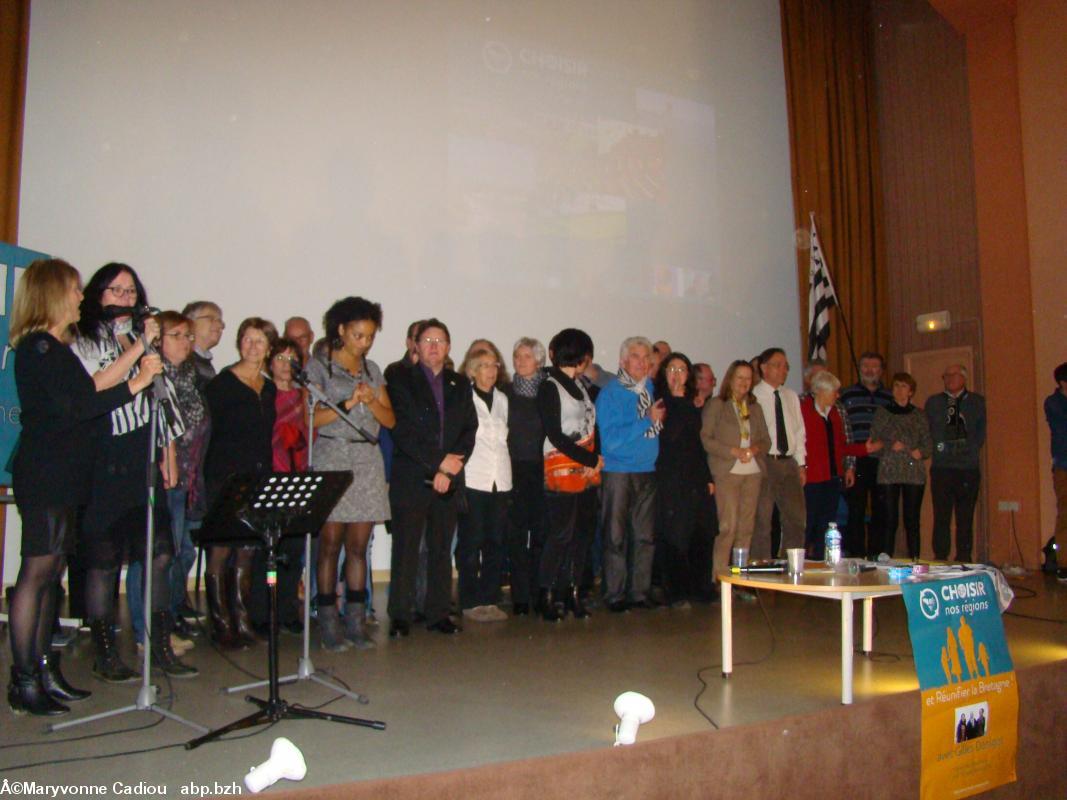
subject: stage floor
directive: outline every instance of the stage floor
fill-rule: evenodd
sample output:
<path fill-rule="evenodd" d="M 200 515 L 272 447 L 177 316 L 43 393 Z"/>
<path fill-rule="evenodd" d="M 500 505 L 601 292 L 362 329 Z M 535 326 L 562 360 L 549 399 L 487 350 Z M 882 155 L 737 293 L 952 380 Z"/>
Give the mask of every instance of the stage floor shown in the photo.
<path fill-rule="evenodd" d="M 638 732 L 639 741 L 756 722 L 840 704 L 840 611 L 838 603 L 763 593 L 761 603 L 734 601 L 734 674 L 728 682 L 720 678 L 720 606 L 695 604 L 690 610 L 633 611 L 619 616 L 598 608 L 591 619 L 552 624 L 521 616 L 501 623 L 468 623 L 462 635 L 447 637 L 416 627 L 408 639 L 388 641 L 384 591 L 375 600 L 382 619 L 376 650 L 330 654 L 312 648 L 313 663 L 371 698 L 364 706 L 309 681 L 281 687 L 284 700 L 337 713 L 386 721 L 386 731 L 315 721 L 285 721 L 187 752 L 181 744 L 197 735 L 193 730 L 143 711 L 50 734 L 42 718 L 14 717 L 6 706 L 0 713 L 0 779 L 105 786 L 109 795 L 125 785 L 143 794 L 189 795 L 189 786 L 241 784 L 246 769 L 267 759 L 274 736 L 287 736 L 302 750 L 309 769 L 301 787 L 435 771 L 611 746 L 614 697 L 629 689 L 648 695 L 656 705 L 656 718 Z M 202 635 L 185 659 L 202 671 L 195 680 L 157 681 L 163 706 L 212 729 L 253 711 L 240 695 L 220 695 L 220 688 L 266 675 L 267 645 L 222 657 Z M 1020 615 L 1067 621 L 1067 587 L 1042 574 L 1012 579 L 1018 596 L 1004 622 L 1016 668 L 1067 658 L 1067 626 Z M 902 598 L 875 601 L 876 632 L 872 657 L 855 659 L 855 702 L 917 688 Z M 133 703 L 139 685 L 111 686 L 91 678 L 91 644 L 84 633 L 64 654 L 64 670 L 73 683 L 95 692 L 61 721 Z M 281 674 L 295 672 L 301 638 L 281 634 Z M 0 647 L 0 667 L 8 674 L 11 650 Z M 132 664 L 132 644 L 126 635 L 121 642 Z M 856 612 L 857 645 L 862 615 Z"/>

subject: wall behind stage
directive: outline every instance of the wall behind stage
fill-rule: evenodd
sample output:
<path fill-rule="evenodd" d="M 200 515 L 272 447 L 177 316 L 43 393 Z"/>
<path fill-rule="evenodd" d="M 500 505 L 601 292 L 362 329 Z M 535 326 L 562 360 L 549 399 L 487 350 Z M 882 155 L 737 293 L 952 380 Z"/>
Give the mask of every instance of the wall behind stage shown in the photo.
<path fill-rule="evenodd" d="M 599 361 L 613 370 L 619 340 L 634 333 L 662 338 L 721 372 L 731 359 L 782 343 L 795 366 L 800 363 L 786 106 L 777 0 L 539 3 L 456 0 L 435 3 L 94 1 L 78 3 L 37 0 L 32 11 L 20 217 L 20 244 L 64 256 L 88 274 L 109 259 L 136 265 L 156 306 L 175 307 L 202 296 L 220 301 L 230 325 L 218 357 L 224 364 L 234 356 L 232 336 L 241 317 L 305 315 L 316 324 L 332 299 L 354 292 L 382 301 L 387 321 L 372 356 L 382 364 L 397 358 L 408 321 L 433 314 L 450 323 L 458 355 L 475 336 L 489 336 L 506 351 L 520 334 L 547 339 L 561 327 L 578 325 L 593 334 Z"/>

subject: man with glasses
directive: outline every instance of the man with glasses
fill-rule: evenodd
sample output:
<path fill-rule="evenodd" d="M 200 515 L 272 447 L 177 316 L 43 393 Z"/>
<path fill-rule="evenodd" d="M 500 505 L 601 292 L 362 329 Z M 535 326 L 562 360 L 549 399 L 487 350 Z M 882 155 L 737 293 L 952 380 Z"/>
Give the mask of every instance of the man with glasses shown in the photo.
<path fill-rule="evenodd" d="M 945 368 L 943 375 L 944 391 L 927 399 L 925 409 L 934 445 L 930 474 L 934 517 L 933 546 L 935 559 L 942 560 L 948 559 L 952 539 L 950 526 L 955 513 L 956 538 L 955 560 L 965 562 L 972 561 L 973 518 L 980 485 L 980 451 L 986 436 L 986 414 L 984 397 L 965 388 L 968 377 L 967 369 L 958 363 Z"/>
<path fill-rule="evenodd" d="M 457 519 L 457 488 L 462 492 L 464 464 L 473 450 L 478 423 L 469 380 L 444 366 L 450 349 L 450 335 L 444 323 L 430 318 L 417 327 L 414 338 L 418 361 L 397 368 L 388 382 L 396 420 L 392 433 L 394 450 L 390 488 L 392 519 L 391 583 L 389 596 L 390 638 L 408 636 L 414 602 L 420 543 L 425 535 L 427 550 L 427 588 L 425 610 L 429 630 L 448 635 L 460 630 L 449 617 L 451 594 L 451 542 Z"/>
<path fill-rule="evenodd" d="M 212 362 L 212 349 L 218 345 L 225 327 L 221 308 L 212 301 L 195 301 L 186 305 L 181 314 L 193 321 L 194 348 L 190 358 L 197 371 L 197 386 L 202 391 L 208 382 L 217 374 Z"/>

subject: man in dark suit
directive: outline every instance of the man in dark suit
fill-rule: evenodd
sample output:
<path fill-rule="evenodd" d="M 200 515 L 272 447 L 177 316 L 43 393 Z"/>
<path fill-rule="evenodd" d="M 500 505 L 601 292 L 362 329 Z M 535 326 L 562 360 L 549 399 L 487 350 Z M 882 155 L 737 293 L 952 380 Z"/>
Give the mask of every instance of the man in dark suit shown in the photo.
<path fill-rule="evenodd" d="M 392 515 L 392 538 L 391 583 L 389 599 L 390 636 L 394 638 L 409 635 L 420 542 L 425 534 L 428 553 L 426 611 L 429 630 L 451 635 L 459 630 L 449 617 L 451 594 L 451 539 L 456 523 L 456 490 L 462 488 L 464 462 L 473 450 L 478 423 L 468 379 L 444 367 L 451 346 L 448 328 L 437 319 L 422 321 L 415 334 L 418 362 L 397 368 L 389 379 L 389 390 L 397 420 L 392 432 L 394 450 L 390 488 Z"/>

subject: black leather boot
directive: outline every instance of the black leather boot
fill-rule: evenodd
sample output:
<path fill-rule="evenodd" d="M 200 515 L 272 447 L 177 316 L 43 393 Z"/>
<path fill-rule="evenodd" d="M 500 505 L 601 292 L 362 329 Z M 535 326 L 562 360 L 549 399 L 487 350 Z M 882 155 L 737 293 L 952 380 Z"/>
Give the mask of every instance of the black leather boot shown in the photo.
<path fill-rule="evenodd" d="M 139 678 L 138 674 L 124 664 L 119 655 L 112 623 L 110 619 L 95 619 L 90 621 L 91 636 L 96 652 L 92 670 L 93 674 L 104 681 L 111 683 L 127 683 L 135 681 Z"/>
<path fill-rule="evenodd" d="M 260 640 L 256 635 L 251 623 L 248 607 L 250 601 L 252 577 L 250 568 L 235 567 L 231 573 L 233 584 L 230 588 L 231 592 L 231 604 L 233 629 L 237 639 L 248 645 L 257 644 Z"/>
<path fill-rule="evenodd" d="M 28 713 L 39 716 L 55 716 L 70 712 L 69 708 L 51 697 L 41 684 L 39 673 L 22 673 L 12 666 L 11 671 L 11 680 L 8 691 L 8 701 L 13 712 L 17 715 Z"/>
<path fill-rule="evenodd" d="M 569 586 L 567 592 L 566 605 L 567 609 L 572 613 L 575 619 L 582 619 L 590 617 L 591 614 L 586 607 L 580 589 L 575 586 Z"/>
<path fill-rule="evenodd" d="M 227 649 L 236 649 L 240 648 L 244 645 L 235 634 L 233 629 L 229 607 L 229 596 L 225 586 L 224 575 L 205 574 L 205 587 L 212 638 L 220 646 Z"/>
<path fill-rule="evenodd" d="M 38 667 L 42 688 L 54 699 L 58 701 L 71 702 L 83 700 L 91 696 L 90 691 L 75 688 L 68 683 L 62 674 L 60 668 L 60 653 L 53 652 L 47 655 L 41 656 Z"/>
<path fill-rule="evenodd" d="M 554 622 L 558 622 L 562 620 L 565 614 L 562 602 L 558 601 L 553 590 L 542 590 L 542 617 L 545 621 Z"/>
<path fill-rule="evenodd" d="M 154 611 L 152 615 L 151 644 L 151 662 L 153 667 L 161 669 L 168 676 L 178 678 L 189 678 L 196 677 L 199 673 L 198 669 L 182 662 L 174 652 L 171 645 L 171 634 L 172 626 L 171 615 L 169 611 Z"/>

